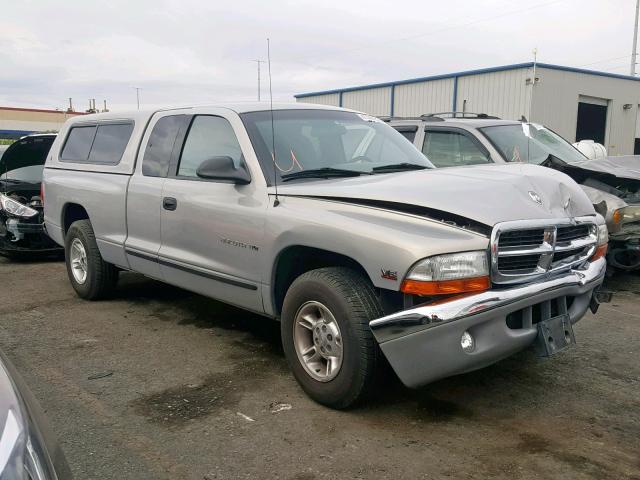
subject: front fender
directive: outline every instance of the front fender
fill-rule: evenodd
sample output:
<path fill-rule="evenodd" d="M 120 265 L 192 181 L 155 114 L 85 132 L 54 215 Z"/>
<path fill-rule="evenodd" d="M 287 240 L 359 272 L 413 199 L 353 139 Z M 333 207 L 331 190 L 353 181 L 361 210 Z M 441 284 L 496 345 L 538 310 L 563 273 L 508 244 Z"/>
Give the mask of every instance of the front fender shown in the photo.
<path fill-rule="evenodd" d="M 488 245 L 488 238 L 480 234 L 414 215 L 335 201 L 281 196 L 279 205 L 267 210 L 267 228 L 263 269 L 265 284 L 271 284 L 276 260 L 281 251 L 293 246 L 303 246 L 321 249 L 349 257 L 363 267 L 375 287 L 398 291 L 408 269 L 419 259 L 443 253 L 485 249 Z"/>

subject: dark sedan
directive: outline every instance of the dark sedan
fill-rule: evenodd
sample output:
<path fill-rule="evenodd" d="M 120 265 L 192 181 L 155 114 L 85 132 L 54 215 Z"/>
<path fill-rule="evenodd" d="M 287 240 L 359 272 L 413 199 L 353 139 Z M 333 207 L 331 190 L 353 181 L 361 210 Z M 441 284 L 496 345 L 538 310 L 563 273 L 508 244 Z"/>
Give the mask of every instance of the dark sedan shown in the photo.
<path fill-rule="evenodd" d="M 41 188 L 43 166 L 50 148 L 56 136 L 55 134 L 37 134 L 24 137 L 9 146 L 0 159 L 0 254 L 11 257 L 27 257 L 36 254 L 62 254 L 62 249 L 55 244 L 46 234 L 43 227 L 43 202 Z"/>

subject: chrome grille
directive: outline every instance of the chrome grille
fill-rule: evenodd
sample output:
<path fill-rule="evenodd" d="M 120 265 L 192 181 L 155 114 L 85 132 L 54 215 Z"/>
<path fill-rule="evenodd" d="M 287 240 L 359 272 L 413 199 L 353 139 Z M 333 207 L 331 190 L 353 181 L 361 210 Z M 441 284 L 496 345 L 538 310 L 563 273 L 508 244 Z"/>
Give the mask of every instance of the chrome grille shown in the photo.
<path fill-rule="evenodd" d="M 492 278 L 494 283 L 514 283 L 530 281 L 539 276 L 573 267 L 586 261 L 595 251 L 597 240 L 597 229 L 591 217 L 576 219 L 568 219 L 555 223 L 546 220 L 506 222 L 496 225 L 492 234 L 491 252 L 492 260 Z"/>

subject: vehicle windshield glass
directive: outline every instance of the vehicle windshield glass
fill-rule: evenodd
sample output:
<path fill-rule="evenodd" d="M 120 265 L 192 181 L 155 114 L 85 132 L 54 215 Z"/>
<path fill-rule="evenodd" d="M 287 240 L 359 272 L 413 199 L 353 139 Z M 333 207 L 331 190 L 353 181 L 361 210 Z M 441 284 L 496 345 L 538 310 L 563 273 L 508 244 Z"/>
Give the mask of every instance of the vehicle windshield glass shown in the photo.
<path fill-rule="evenodd" d="M 568 163 L 584 162 L 587 158 L 559 135 L 541 125 L 530 123 L 523 123 L 515 125 L 505 125 L 486 127 L 480 129 L 498 150 L 505 160 L 509 162 L 517 162 L 539 164 L 545 161 L 550 154 Z"/>
<path fill-rule="evenodd" d="M 241 114 L 264 173 L 269 183 L 273 181 L 275 168 L 279 179 L 288 174 L 319 169 L 338 169 L 366 173 L 372 173 L 376 167 L 401 164 L 418 165 L 428 168 L 434 168 L 427 158 L 399 133 L 387 124 L 372 116 L 342 111 L 309 109 L 311 110 L 273 110 L 273 128 L 274 138 L 272 138 L 272 119 L 270 111 L 264 111 Z M 273 156 L 273 147 L 275 143 L 275 162 Z"/>
<path fill-rule="evenodd" d="M 0 176 L 0 180 L 8 179 L 31 183 L 38 183 L 42 182 L 42 177 L 43 173 L 44 165 L 32 165 L 30 166 L 22 167 L 13 169 L 5 172 L 6 171 L 1 172 Z"/>

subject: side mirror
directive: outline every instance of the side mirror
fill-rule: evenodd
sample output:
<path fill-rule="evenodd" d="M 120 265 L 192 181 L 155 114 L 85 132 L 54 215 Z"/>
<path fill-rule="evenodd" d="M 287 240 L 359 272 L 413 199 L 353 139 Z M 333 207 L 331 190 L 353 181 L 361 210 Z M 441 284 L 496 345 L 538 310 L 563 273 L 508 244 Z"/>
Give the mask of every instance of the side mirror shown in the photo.
<path fill-rule="evenodd" d="M 249 184 L 251 180 L 249 174 L 243 166 L 236 168 L 232 158 L 228 156 L 216 156 L 218 157 L 213 157 L 201 163 L 196 172 L 197 176 L 204 179 L 221 180 L 226 180 L 231 181 L 236 184 Z"/>

